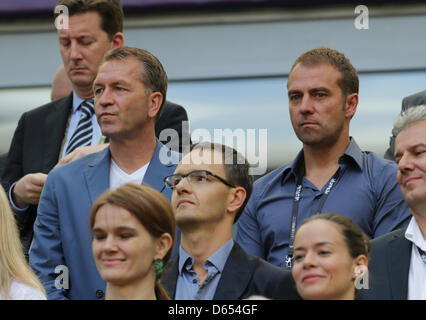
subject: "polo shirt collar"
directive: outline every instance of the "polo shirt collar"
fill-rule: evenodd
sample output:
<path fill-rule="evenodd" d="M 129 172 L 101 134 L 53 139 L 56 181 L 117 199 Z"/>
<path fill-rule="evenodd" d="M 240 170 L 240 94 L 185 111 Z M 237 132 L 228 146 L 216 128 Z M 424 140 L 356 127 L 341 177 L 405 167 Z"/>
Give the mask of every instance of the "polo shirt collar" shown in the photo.
<path fill-rule="evenodd" d="M 343 162 L 345 158 L 352 160 L 352 162 L 356 164 L 358 168 L 362 171 L 363 169 L 363 155 L 361 150 L 355 141 L 354 137 L 350 137 L 350 142 L 347 148 L 344 153 L 339 159 L 339 165 Z M 304 159 L 303 148 L 291 163 L 283 167 L 282 176 L 282 184 L 285 184 L 290 177 L 293 176 L 296 180 L 301 171 L 301 167 L 304 163 Z"/>

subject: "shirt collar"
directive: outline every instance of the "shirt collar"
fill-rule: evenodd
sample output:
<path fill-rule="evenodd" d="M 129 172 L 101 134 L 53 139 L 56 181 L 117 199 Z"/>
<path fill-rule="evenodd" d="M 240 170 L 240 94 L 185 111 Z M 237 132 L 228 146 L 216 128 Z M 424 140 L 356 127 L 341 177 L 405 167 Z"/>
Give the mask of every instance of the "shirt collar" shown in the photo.
<path fill-rule="evenodd" d="M 207 261 L 211 264 L 215 266 L 222 273 L 226 262 L 233 247 L 234 243 L 233 239 L 231 238 L 221 247 L 212 255 L 206 260 L 205 265 Z M 179 252 L 179 261 L 178 266 L 179 274 L 183 274 L 181 273 L 184 272 L 184 269 L 190 270 L 193 265 L 194 260 L 180 245 Z"/>
<path fill-rule="evenodd" d="M 85 101 L 85 100 L 81 98 L 76 94 L 74 90 L 73 91 L 73 113 L 75 113 L 80 105 L 81 105 L 81 103 Z"/>
<path fill-rule="evenodd" d="M 339 159 L 339 163 L 340 163 L 340 159 L 344 158 L 346 156 L 353 160 L 353 161 L 358 167 L 362 172 L 363 168 L 363 154 L 361 150 L 353 137 L 350 137 L 350 142 L 343 156 Z"/>
<path fill-rule="evenodd" d="M 363 170 L 362 152 L 358 145 L 353 137 L 350 137 L 350 142 L 347 148 L 344 153 L 339 159 L 339 164 L 346 160 L 344 159 L 349 159 L 356 164 L 361 171 Z M 283 175 L 282 184 L 285 184 L 292 174 L 296 180 L 298 175 L 301 171 L 301 166 L 303 165 L 304 159 L 303 148 L 291 163 L 284 167 L 282 174 Z"/>
<path fill-rule="evenodd" d="M 426 252 L 426 242 L 423 237 L 419 227 L 414 217 L 412 217 L 408 226 L 405 233 L 405 238 L 413 243 L 422 250 Z"/>

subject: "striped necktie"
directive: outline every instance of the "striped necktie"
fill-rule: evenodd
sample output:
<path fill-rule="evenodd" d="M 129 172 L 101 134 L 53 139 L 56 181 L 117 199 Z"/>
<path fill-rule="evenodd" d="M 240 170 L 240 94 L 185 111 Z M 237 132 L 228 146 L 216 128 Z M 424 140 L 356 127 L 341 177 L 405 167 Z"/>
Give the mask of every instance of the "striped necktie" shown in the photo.
<path fill-rule="evenodd" d="M 95 111 L 94 110 L 93 100 L 85 100 L 79 107 L 81 111 L 81 116 L 77 126 L 69 142 L 67 147 L 66 154 L 68 154 L 78 147 L 91 145 L 93 128 L 92 127 L 92 122 L 91 118 Z"/>

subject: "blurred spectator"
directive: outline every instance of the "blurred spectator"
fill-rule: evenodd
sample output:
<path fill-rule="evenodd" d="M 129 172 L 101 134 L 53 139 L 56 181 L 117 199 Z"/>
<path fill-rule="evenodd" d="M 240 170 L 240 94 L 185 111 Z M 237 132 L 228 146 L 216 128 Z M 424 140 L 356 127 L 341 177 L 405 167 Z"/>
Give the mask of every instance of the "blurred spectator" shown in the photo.
<path fill-rule="evenodd" d="M 252 187 L 252 178 L 248 174 L 249 166 L 244 157 L 228 146 L 208 143 L 201 143 L 194 146 L 191 152 L 184 157 L 176 169 L 174 174 L 165 178 L 166 184 L 173 189 L 172 204 L 177 225 L 181 231 L 181 245 L 179 249 L 179 256 L 170 262 L 162 281 L 171 298 L 179 300 L 235 300 L 247 298 L 253 295 L 259 295 L 274 299 L 298 299 L 290 272 L 271 265 L 263 260 L 248 254 L 232 239 L 232 225 L 239 217 L 251 193 Z"/>
<path fill-rule="evenodd" d="M 164 187 L 163 178 L 173 172 L 181 155 L 168 149 L 156 139 L 154 129 L 155 119 L 163 104 L 167 83 L 167 76 L 160 62 L 151 54 L 144 50 L 128 47 L 119 47 L 107 53 L 95 80 L 95 109 L 103 133 L 110 138 L 110 145 L 101 152 L 91 154 L 54 170 L 49 174 L 40 199 L 37 218 L 34 224 L 34 237 L 30 252 L 30 262 L 46 289 L 49 299 L 100 299 L 104 297 L 105 283 L 97 271 L 91 252 L 91 234 L 88 223 L 88 216 L 92 206 L 99 196 L 108 189 L 114 189 L 128 182 L 147 185 L 163 193 L 167 198 L 171 198 L 171 190 Z M 66 265 L 69 271 L 69 287 L 57 286 L 55 272 L 57 265 Z M 69 21 L 72 30 L 75 22 L 72 15 Z"/>
<path fill-rule="evenodd" d="M 69 78 L 65 69 L 64 65 L 61 65 L 57 70 L 54 77 L 51 88 L 51 101 L 53 101 L 70 95 L 73 90 L 72 84 Z"/>
<path fill-rule="evenodd" d="M 18 229 L 5 192 L 0 186 L 0 300 L 4 300 L 8 299 L 15 300 L 46 300 L 45 290 L 39 280 L 29 266 L 24 256 L 19 238 Z"/>
<path fill-rule="evenodd" d="M 343 216 L 335 214 L 319 214 L 306 219 L 297 230 L 295 238 L 295 260 L 292 272 L 299 295 L 306 300 L 355 300 L 356 280 L 363 278 L 368 282 L 368 255 L 370 247 L 370 241 L 353 221 Z M 367 288 L 369 284 L 358 281 Z"/>
<path fill-rule="evenodd" d="M 289 75 L 287 87 L 288 91 L 290 118 L 297 137 L 303 144 L 303 148 L 292 163 L 279 168 L 256 181 L 253 188 L 253 193 L 238 223 L 237 242 L 248 252 L 265 259 L 275 265 L 291 268 L 293 262 L 294 233 L 300 223 L 307 218 L 321 212 L 338 212 L 354 221 L 369 238 L 374 238 L 408 224 L 410 214 L 396 181 L 397 166 L 393 162 L 384 160 L 369 152 L 361 151 L 354 138 L 349 135 L 350 122 L 357 109 L 359 80 L 357 72 L 350 62 L 342 53 L 329 48 L 321 47 L 303 53 L 294 63 Z"/>
<path fill-rule="evenodd" d="M 397 230 L 372 241 L 370 268 L 371 278 L 370 289 L 362 293 L 364 299 L 397 300 L 426 300 L 426 181 L 426 106 L 422 105 L 408 109 L 397 118 L 393 130 L 395 134 L 395 160 L 398 165 L 398 174 L 397 178 L 404 198 L 412 214 L 408 227 Z"/>
<path fill-rule="evenodd" d="M 168 300 L 169 298 L 159 280 L 170 256 L 175 232 L 175 219 L 169 202 L 162 194 L 151 188 L 130 183 L 104 194 L 94 203 L 90 216 L 90 226 L 93 234 L 92 249 L 98 270 L 103 279 L 107 282 L 105 300 L 154 300 L 159 299 Z"/>

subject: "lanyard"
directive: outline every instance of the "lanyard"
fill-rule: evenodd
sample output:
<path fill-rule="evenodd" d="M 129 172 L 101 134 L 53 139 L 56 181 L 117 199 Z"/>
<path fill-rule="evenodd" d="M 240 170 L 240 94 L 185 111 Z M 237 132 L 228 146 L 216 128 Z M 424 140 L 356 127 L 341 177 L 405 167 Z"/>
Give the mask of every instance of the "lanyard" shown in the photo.
<path fill-rule="evenodd" d="M 294 244 L 296 228 L 297 218 L 302 187 L 302 183 L 304 174 L 300 174 L 297 180 L 296 186 L 297 185 L 293 202 L 292 217 L 290 231 L 289 247 L 287 256 L 285 258 L 285 264 L 287 269 L 291 270 L 294 262 Z M 320 199 L 320 203 L 316 212 L 316 215 L 320 213 L 326 201 L 331 190 L 338 178 L 340 169 L 340 167 L 330 180 L 326 189 L 324 193 Z"/>

